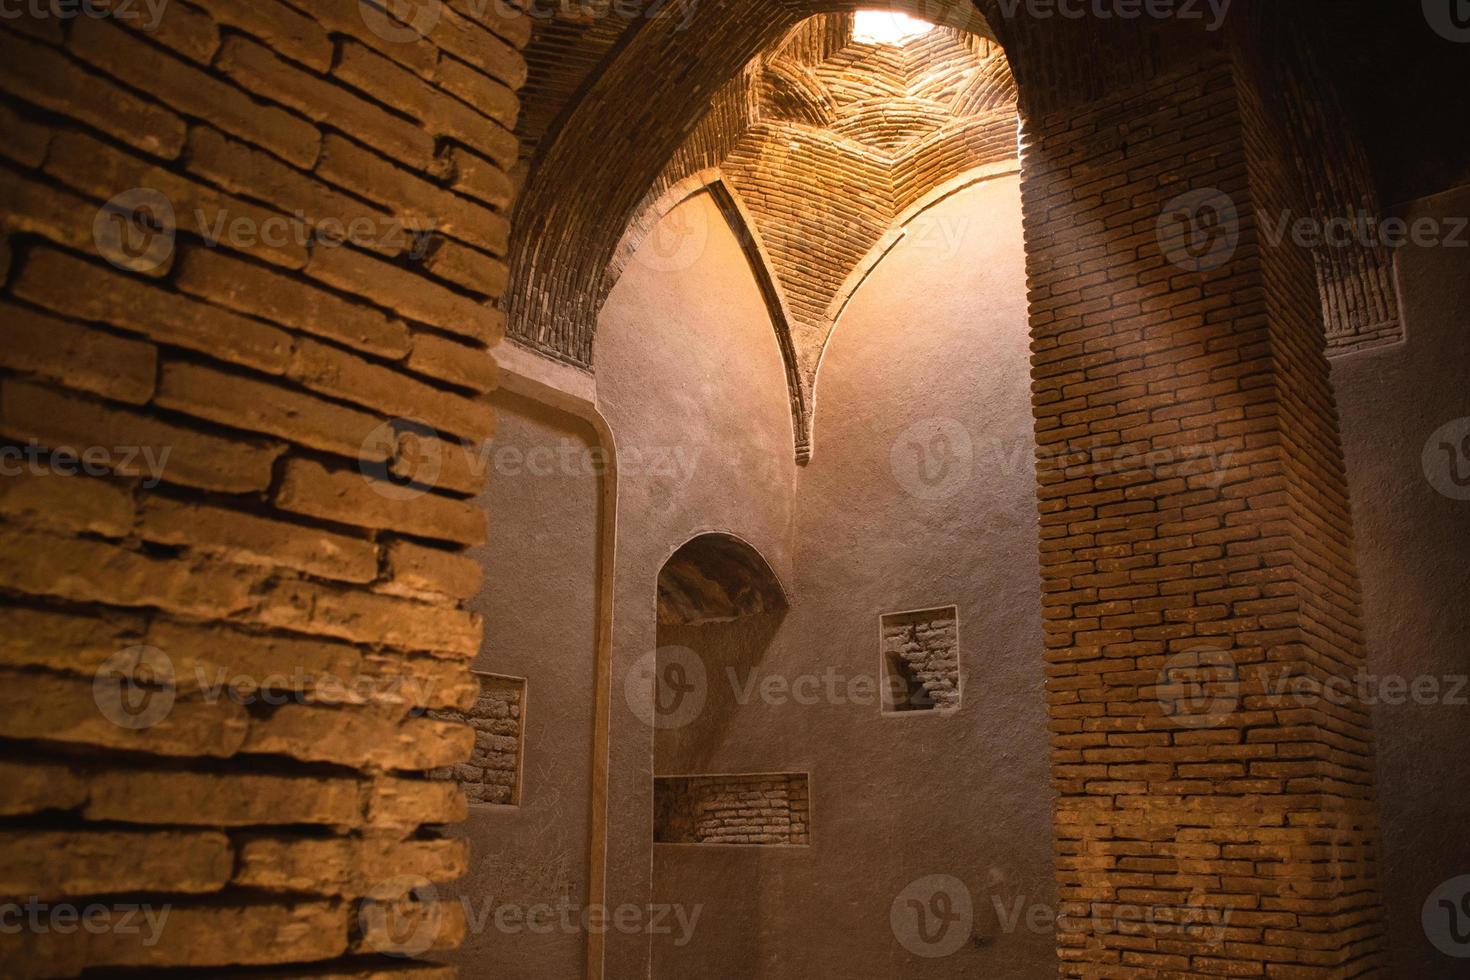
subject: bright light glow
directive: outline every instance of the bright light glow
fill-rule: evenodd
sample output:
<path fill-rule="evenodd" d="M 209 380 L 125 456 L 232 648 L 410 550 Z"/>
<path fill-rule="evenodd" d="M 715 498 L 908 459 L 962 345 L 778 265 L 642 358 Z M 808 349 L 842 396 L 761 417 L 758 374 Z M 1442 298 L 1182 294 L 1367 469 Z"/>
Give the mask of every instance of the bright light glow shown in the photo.
<path fill-rule="evenodd" d="M 909 39 L 929 32 L 936 25 L 898 12 L 866 10 L 856 12 L 853 39 L 859 42 L 874 44 L 900 45 Z"/>

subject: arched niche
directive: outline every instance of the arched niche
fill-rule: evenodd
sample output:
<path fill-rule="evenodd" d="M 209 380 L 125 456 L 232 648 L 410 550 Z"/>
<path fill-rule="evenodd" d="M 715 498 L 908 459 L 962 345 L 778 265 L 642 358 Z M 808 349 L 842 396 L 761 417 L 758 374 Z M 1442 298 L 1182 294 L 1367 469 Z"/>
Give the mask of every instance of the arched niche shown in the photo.
<path fill-rule="evenodd" d="M 660 626 L 695 625 L 729 622 L 749 616 L 782 611 L 789 605 L 785 590 L 765 559 L 753 546 L 733 535 L 722 533 L 704 533 L 685 543 L 665 563 L 657 578 L 657 621 Z"/>

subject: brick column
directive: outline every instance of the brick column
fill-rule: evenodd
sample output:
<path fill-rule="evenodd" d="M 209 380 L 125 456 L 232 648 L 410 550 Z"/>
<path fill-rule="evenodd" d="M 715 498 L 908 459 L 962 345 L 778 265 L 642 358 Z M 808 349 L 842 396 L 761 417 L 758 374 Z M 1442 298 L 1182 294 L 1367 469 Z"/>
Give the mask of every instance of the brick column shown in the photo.
<path fill-rule="evenodd" d="M 463 552 L 484 541 L 482 445 L 494 431 L 495 343 L 501 338 L 518 97 L 532 21 L 506 4 L 424 4 L 414 25 L 394 19 L 417 6 L 334 0 L 206 0 L 156 7 L 33 5 L 0 25 L 0 481 L 0 910 L 0 974 L 22 978 L 113 971 L 444 978 L 453 971 L 410 959 L 457 945 L 466 928 L 461 909 L 437 890 L 466 870 L 465 846 L 442 830 L 467 810 L 459 789 L 421 774 L 469 758 L 475 733 L 426 713 L 469 708 L 477 693 L 468 665 L 482 645 L 482 621 L 467 606 L 480 588 L 479 563 Z"/>
<path fill-rule="evenodd" d="M 1359 600 L 1343 466 L 1311 258 L 1298 248 L 1268 248 L 1257 234 L 1257 213 L 1295 208 L 1295 177 L 1275 135 L 1282 132 L 1243 62 L 1216 53 L 1186 72 L 1121 89 L 1089 104 L 1037 114 L 1027 120 L 1023 164 L 1050 716 L 1052 726 L 1062 973 L 1076 978 L 1188 974 L 1339 978 L 1381 974 L 1384 968 L 1368 716 L 1358 700 L 1312 693 L 1353 677 L 1360 667 Z"/>

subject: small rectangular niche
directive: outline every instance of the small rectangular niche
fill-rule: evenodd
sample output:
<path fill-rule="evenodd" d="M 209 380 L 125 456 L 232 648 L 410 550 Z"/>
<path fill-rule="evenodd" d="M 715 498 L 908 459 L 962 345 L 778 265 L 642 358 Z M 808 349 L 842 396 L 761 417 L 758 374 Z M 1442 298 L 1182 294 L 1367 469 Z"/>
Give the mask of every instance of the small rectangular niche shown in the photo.
<path fill-rule="evenodd" d="M 960 708 L 962 687 L 959 663 L 958 609 L 956 605 L 933 609 L 885 614 L 880 617 L 881 666 L 883 681 L 883 714 L 888 715 L 905 715 L 924 712 L 951 712 Z"/>
<path fill-rule="evenodd" d="M 668 844 L 759 846 L 808 846 L 810 842 L 810 803 L 809 776 L 804 773 L 689 776 L 655 777 L 654 806 L 655 843 Z"/>
<path fill-rule="evenodd" d="M 466 763 L 431 771 L 431 778 L 458 781 L 470 804 L 519 806 L 521 801 L 527 685 L 526 679 L 474 671 L 480 683 L 480 694 L 473 706 L 465 711 L 435 711 L 433 716 L 442 720 L 463 722 L 475 730 L 475 746 L 471 759 Z"/>

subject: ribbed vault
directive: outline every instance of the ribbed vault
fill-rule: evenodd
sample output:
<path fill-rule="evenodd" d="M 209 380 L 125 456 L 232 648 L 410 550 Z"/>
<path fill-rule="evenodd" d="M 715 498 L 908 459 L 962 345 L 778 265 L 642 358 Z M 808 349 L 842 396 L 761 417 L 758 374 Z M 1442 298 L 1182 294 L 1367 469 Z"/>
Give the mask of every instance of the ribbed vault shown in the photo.
<path fill-rule="evenodd" d="M 853 282 L 853 273 L 917 203 L 957 174 L 1016 156 L 1016 92 L 1004 54 L 995 43 L 962 30 L 941 27 L 898 46 L 854 41 L 851 14 L 832 14 L 806 20 L 723 89 L 715 103 L 723 109 L 707 116 L 655 181 L 601 282 L 604 299 L 626 262 L 671 203 L 666 189 L 686 183 L 691 173 L 705 172 L 715 150 L 724 153 L 716 166 L 724 184 L 742 203 L 778 291 L 771 317 L 778 331 L 788 328 L 796 360 L 791 395 L 797 458 L 809 459 L 816 369 L 832 330 L 841 292 Z"/>
<path fill-rule="evenodd" d="M 717 197 L 743 241 L 760 278 L 787 363 L 797 457 L 808 459 L 816 371 L 844 287 L 852 282 L 854 271 L 892 231 L 900 216 L 957 174 L 1017 156 L 1016 88 L 1003 52 L 996 43 L 965 29 L 944 26 L 896 45 L 855 41 L 852 14 L 838 13 L 808 18 L 776 40 L 711 97 L 712 108 L 676 148 L 635 206 L 614 255 L 595 273 L 589 265 L 542 282 L 554 291 L 543 318 L 530 304 L 519 306 L 510 331 L 519 339 L 580 366 L 590 366 L 595 316 L 626 264 L 666 212 L 700 187 L 717 181 Z"/>

